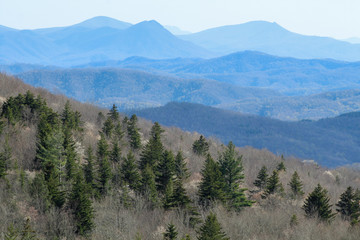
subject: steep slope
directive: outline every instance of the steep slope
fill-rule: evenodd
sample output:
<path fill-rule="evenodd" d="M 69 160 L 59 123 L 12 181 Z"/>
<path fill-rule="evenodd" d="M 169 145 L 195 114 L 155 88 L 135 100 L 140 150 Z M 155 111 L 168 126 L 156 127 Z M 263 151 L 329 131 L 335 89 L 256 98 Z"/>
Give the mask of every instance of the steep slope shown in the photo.
<path fill-rule="evenodd" d="M 354 44 L 325 37 L 307 36 L 293 33 L 283 28 L 276 23 L 272 23 L 263 21 L 255 21 L 237 25 L 218 27 L 202 31 L 197 33 L 181 36 L 181 38 L 192 42 L 207 49 L 221 53 L 229 53 L 237 51 L 252 50 L 259 51 L 275 55 L 308 59 L 313 58 L 332 58 L 340 60 L 355 61 L 360 61 L 360 44 Z"/>
<path fill-rule="evenodd" d="M 236 145 L 241 146 L 252 146 L 258 148 L 266 148 L 274 153 L 288 155 L 292 155 L 306 159 L 313 159 L 323 165 L 333 167 L 346 164 L 350 164 L 358 162 L 358 157 L 360 153 L 360 129 L 358 123 L 360 120 L 360 113 L 351 113 L 339 116 L 339 117 L 315 121 L 285 122 L 268 118 L 251 115 L 246 115 L 238 113 L 205 106 L 197 104 L 183 103 L 170 103 L 163 107 L 134 111 L 137 115 L 153 121 L 157 121 L 167 126 L 177 126 L 184 130 L 200 132 L 208 136 L 214 136 L 225 142 L 233 140 Z"/>
<path fill-rule="evenodd" d="M 341 168 L 331 170 L 312 164 L 302 162 L 296 159 L 279 157 L 264 150 L 259 150 L 252 148 L 236 148 L 233 153 L 216 140 L 206 139 L 209 144 L 209 152 L 215 160 L 222 159 L 237 159 L 241 154 L 241 174 L 237 188 L 246 193 L 242 197 L 254 200 L 253 207 L 245 207 L 239 211 L 231 210 L 229 206 L 218 202 L 205 208 L 198 204 L 198 191 L 202 176 L 200 172 L 204 167 L 205 157 L 193 153 L 192 146 L 195 140 L 199 139 L 199 134 L 193 134 L 174 128 L 161 127 L 164 131 L 158 139 L 168 153 L 182 151 L 184 157 L 183 162 L 191 176 L 183 181 L 182 195 L 191 200 L 190 209 L 175 206 L 171 209 L 165 209 L 162 204 L 163 194 L 155 191 L 159 198 L 159 204 L 154 206 L 145 193 L 130 188 L 124 175 L 119 175 L 119 169 L 124 170 L 126 159 L 133 157 L 133 171 L 145 176 L 139 171 L 137 163 L 144 151 L 140 149 L 128 155 L 131 150 L 124 116 L 120 115 L 116 121 L 122 125 L 125 134 L 122 139 L 106 137 L 99 141 L 103 123 L 99 118 L 99 111 L 106 115 L 108 111 L 74 101 L 63 96 L 52 94 L 42 89 L 37 89 L 25 84 L 18 79 L 0 74 L 0 101 L 11 96 L 22 102 L 22 106 L 10 104 L 13 113 L 21 111 L 16 124 L 10 124 L 5 114 L 0 120 L 4 122 L 0 138 L 0 152 L 4 153 L 7 143 L 10 147 L 11 156 L 7 163 L 6 177 L 0 176 L 0 235 L 12 236 L 22 234 L 41 239 L 79 239 L 82 232 L 76 230 L 83 226 L 87 227 L 86 238 L 93 239 L 134 239 L 147 235 L 151 239 L 161 239 L 167 225 L 171 222 L 175 225 L 179 236 L 187 236 L 195 240 L 202 223 L 190 224 L 189 215 L 203 222 L 209 213 L 215 213 L 227 236 L 231 239 L 275 239 L 284 239 L 303 240 L 304 238 L 314 240 L 342 239 L 357 240 L 360 232 L 358 228 L 350 228 L 350 223 L 339 216 L 330 224 L 319 224 L 319 220 L 306 217 L 302 206 L 306 196 L 319 184 L 325 188 L 331 204 L 335 204 L 347 187 L 351 186 L 355 189 L 360 187 L 359 171 L 353 169 Z M 272 194 L 265 199 L 261 198 L 261 192 L 253 183 L 261 167 L 266 166 L 269 172 L 275 170 L 281 161 L 286 165 L 286 171 L 279 171 L 279 181 L 284 187 L 284 192 Z M 73 163 L 77 171 L 76 178 L 68 174 L 70 154 L 62 148 L 64 142 L 59 133 L 72 123 L 60 120 L 60 115 L 67 116 L 63 113 L 65 103 L 69 100 L 71 104 L 67 117 L 71 119 L 76 110 L 75 116 L 81 116 L 83 131 L 72 129 L 73 133 L 66 132 L 76 144 L 64 145 L 69 150 L 74 146 L 76 159 Z M 49 124 L 39 124 L 38 108 L 32 113 L 28 106 L 35 101 L 31 94 L 21 95 L 28 90 L 46 100 L 47 112 L 52 114 L 50 118 L 41 122 L 54 121 L 58 128 L 51 128 Z M 40 145 L 39 139 L 42 135 L 38 133 L 40 128 L 56 146 L 56 150 L 47 155 L 43 154 L 48 164 L 36 168 L 35 154 L 38 146 L 42 146 L 41 151 L 47 153 L 55 148 L 53 144 Z M 288 184 L 295 170 L 303 185 L 304 195 L 294 200 Z M 151 138 L 150 129 L 155 125 L 140 118 L 137 124 L 142 144 L 148 143 Z M 66 163 L 66 167 L 55 169 L 67 177 L 47 179 L 43 176 L 54 169 L 50 165 L 59 161 L 54 155 Z M 103 184 L 104 176 L 109 178 L 112 173 L 114 178 L 109 179 L 109 189 L 94 197 Z M 118 162 L 114 160 L 113 148 L 118 143 L 120 147 Z M 291 226 L 288 219 L 296 214 L 299 221 L 296 226 Z M 107 157 L 102 157 L 105 148 L 112 151 L 109 164 Z M 84 149 L 92 145 L 94 157 L 89 154 L 84 155 Z M 54 206 L 54 200 L 65 199 L 63 207 Z M 78 174 L 85 170 L 87 185 Z M 107 166 L 111 174 L 103 174 L 103 166 Z M 237 161 L 231 165 L 239 169 L 240 163 Z M 96 182 L 88 181 L 92 172 Z M 150 150 L 156 149 L 149 144 Z M 46 101 L 40 101 L 43 106 Z M 166 192 L 171 191 L 169 186 Z M 175 201 L 182 200 L 176 197 Z"/>

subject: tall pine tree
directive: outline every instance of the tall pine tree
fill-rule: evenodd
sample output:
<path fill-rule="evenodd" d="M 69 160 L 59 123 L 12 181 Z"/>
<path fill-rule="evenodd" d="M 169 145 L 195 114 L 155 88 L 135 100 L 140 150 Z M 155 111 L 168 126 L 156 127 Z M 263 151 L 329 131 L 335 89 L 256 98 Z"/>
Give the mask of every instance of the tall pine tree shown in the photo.
<path fill-rule="evenodd" d="M 162 160 L 164 147 L 161 141 L 161 135 L 164 131 L 156 121 L 152 127 L 150 134 L 150 138 L 148 142 L 145 146 L 141 154 L 140 163 L 140 169 L 142 170 L 144 169 L 146 165 L 148 165 L 152 168 L 155 173 L 157 165 Z"/>
<path fill-rule="evenodd" d="M 130 151 L 127 155 L 127 156 L 124 160 L 121 166 L 121 176 L 123 181 L 129 185 L 130 189 L 135 190 L 139 190 L 140 186 L 140 180 L 141 180 L 136 161 L 134 154 Z"/>
<path fill-rule="evenodd" d="M 199 193 L 198 191 L 199 199 L 200 203 L 204 206 L 208 206 L 211 202 L 216 200 L 223 202 L 225 199 L 225 195 L 224 191 L 225 186 L 223 178 L 221 173 L 219 164 L 213 160 L 213 158 L 208 154 L 203 168 L 201 172 L 202 178 L 199 188 Z"/>
<path fill-rule="evenodd" d="M 157 189 L 162 193 L 164 193 L 167 185 L 174 177 L 175 166 L 173 153 L 170 151 L 166 150 L 163 154 L 158 165 L 157 166 L 156 177 Z"/>
<path fill-rule="evenodd" d="M 231 141 L 225 151 L 221 155 L 219 159 L 220 169 L 224 183 L 224 188 L 223 190 L 226 196 L 229 206 L 238 210 L 239 210 L 243 207 L 247 206 L 251 206 L 252 201 L 248 201 L 244 193 L 245 188 L 240 188 L 241 183 L 244 178 L 242 162 L 242 158 L 236 155 L 235 151 L 235 147 Z"/>
<path fill-rule="evenodd" d="M 337 213 L 332 213 L 331 207 L 333 206 L 329 204 L 330 199 L 327 195 L 327 190 L 323 188 L 319 183 L 316 188 L 311 192 L 305 200 L 305 202 L 303 208 L 307 217 L 311 217 L 309 218 L 315 217 L 323 221 L 331 221 Z"/>
<path fill-rule="evenodd" d="M 350 186 L 349 186 L 344 193 L 341 194 L 340 199 L 336 205 L 337 207 L 336 211 L 340 213 L 343 219 L 350 220 L 357 217 L 357 216 L 360 211 L 359 202 L 356 198 L 355 193 L 352 187 Z"/>
<path fill-rule="evenodd" d="M 199 233 L 198 231 L 199 237 L 198 235 L 198 240 L 230 240 L 222 230 L 221 226 L 217 219 L 216 215 L 214 213 L 210 213 L 207 217 L 204 224 L 201 227 Z"/>
<path fill-rule="evenodd" d="M 82 172 L 78 171 L 76 174 L 75 179 L 70 197 L 70 206 L 73 211 L 74 216 L 76 224 L 76 231 L 79 235 L 86 236 L 90 234 L 94 227 L 94 209 L 93 209 L 89 194 L 87 191 L 87 189 Z"/>
<path fill-rule="evenodd" d="M 110 183 L 111 175 L 111 170 L 109 160 L 109 155 L 108 146 L 107 142 L 103 133 L 100 133 L 100 139 L 98 142 L 97 156 L 99 167 L 99 180 L 101 185 L 100 187 L 100 191 L 103 195 L 104 194 L 108 191 Z"/>
<path fill-rule="evenodd" d="M 254 185 L 260 189 L 261 190 L 262 190 L 266 187 L 268 179 L 267 169 L 266 166 L 263 166 L 260 170 L 257 176 L 257 178 L 254 182 Z"/>
<path fill-rule="evenodd" d="M 190 174 L 186 164 L 185 159 L 183 156 L 183 153 L 180 151 L 179 151 L 176 156 L 175 159 L 175 174 L 178 180 L 183 181 L 189 178 Z"/>
<path fill-rule="evenodd" d="M 137 126 L 137 122 L 138 120 L 136 114 L 132 115 L 127 125 L 127 129 L 129 140 L 130 146 L 132 149 L 133 150 L 137 150 L 141 148 L 141 140 L 138 127 Z"/>
<path fill-rule="evenodd" d="M 302 183 L 298 174 L 297 171 L 295 171 L 289 183 L 290 189 L 291 187 L 292 195 L 295 197 L 302 196 L 304 193 L 302 189 L 303 184 Z"/>

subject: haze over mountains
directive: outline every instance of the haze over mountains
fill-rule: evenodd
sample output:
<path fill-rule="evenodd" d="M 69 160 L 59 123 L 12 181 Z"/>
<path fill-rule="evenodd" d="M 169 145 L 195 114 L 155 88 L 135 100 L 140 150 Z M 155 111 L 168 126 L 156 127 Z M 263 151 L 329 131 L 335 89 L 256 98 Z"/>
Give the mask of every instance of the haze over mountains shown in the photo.
<path fill-rule="evenodd" d="M 291 32 L 282 27 L 276 23 L 272 23 L 263 21 L 254 21 L 237 25 L 218 27 L 187 35 L 181 36 L 182 39 L 190 41 L 211 51 L 222 53 L 230 53 L 238 51 L 251 50 L 259 51 L 274 55 L 307 59 L 317 58 L 329 58 L 348 61 L 360 61 L 360 44 L 352 44 L 348 42 L 341 41 L 326 37 L 307 36 Z"/>
<path fill-rule="evenodd" d="M 331 117 L 347 112 L 360 110 L 359 95 L 360 83 L 360 62 L 346 62 L 331 60 L 302 60 L 291 58 L 283 58 L 257 52 L 246 51 L 212 59 L 182 58 L 157 60 L 140 57 L 131 57 L 121 61 L 110 61 L 96 62 L 79 66 L 75 69 L 64 69 L 50 66 L 46 67 L 18 64 L 2 67 L 3 70 L 16 74 L 27 83 L 63 93 L 81 101 L 93 102 L 108 107 L 114 102 L 123 109 L 163 105 L 170 101 L 184 101 L 197 103 L 286 120 L 315 119 L 326 117 Z M 96 91 L 101 93 L 95 95 L 91 93 Z"/>
<path fill-rule="evenodd" d="M 0 26 L 0 70 L 17 76 L 33 86 L 43 87 L 57 93 L 61 93 L 78 100 L 108 107 L 114 103 L 122 110 L 139 109 L 143 111 L 133 111 L 144 117 L 169 125 L 174 125 L 189 130 L 215 136 L 226 142 L 232 140 L 240 146 L 249 145 L 303 158 L 312 158 L 327 166 L 334 166 L 356 162 L 359 139 L 358 114 L 345 115 L 350 112 L 360 111 L 360 45 L 324 37 L 305 36 L 291 32 L 274 23 L 259 21 L 210 29 L 197 33 L 187 33 L 175 27 L 165 27 L 153 20 L 132 24 L 105 17 L 96 17 L 71 26 L 30 30 L 18 30 Z M 284 122 L 270 118 L 294 121 L 305 119 L 319 119 L 336 117 L 317 121 Z M 171 101 L 191 103 L 173 103 L 160 108 Z M 143 109 L 148 107 L 161 107 L 155 109 Z"/>
<path fill-rule="evenodd" d="M 274 23 L 260 21 L 206 30 L 198 33 L 176 36 L 172 34 L 156 21 L 145 21 L 134 25 L 106 17 L 96 17 L 77 24 L 66 27 L 61 27 L 31 30 L 18 30 L 5 27 L 0 27 L 0 64 L 27 63 L 49 65 L 58 65 L 69 66 L 83 64 L 96 61 L 119 60 L 133 56 L 139 56 L 158 59 L 182 57 L 197 57 L 208 58 L 245 50 L 254 50 L 276 55 L 309 59 L 310 58 L 330 58 L 351 61 L 360 61 L 360 44 L 354 44 L 329 38 L 306 36 L 293 33 Z"/>

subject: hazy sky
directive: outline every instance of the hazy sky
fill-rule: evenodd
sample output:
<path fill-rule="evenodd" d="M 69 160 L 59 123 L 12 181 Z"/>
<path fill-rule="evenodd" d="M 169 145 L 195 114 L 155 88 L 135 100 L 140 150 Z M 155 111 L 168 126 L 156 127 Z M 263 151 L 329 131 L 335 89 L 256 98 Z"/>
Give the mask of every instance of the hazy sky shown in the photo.
<path fill-rule="evenodd" d="M 360 0 L 0 0 L 0 25 L 16 28 L 25 29 L 71 25 L 95 16 L 107 16 L 132 23 L 154 19 L 164 25 L 173 25 L 194 32 L 217 26 L 243 23 L 254 20 L 264 20 L 278 23 L 289 30 L 303 34 L 325 36 L 331 36 L 337 38 L 360 37 Z"/>

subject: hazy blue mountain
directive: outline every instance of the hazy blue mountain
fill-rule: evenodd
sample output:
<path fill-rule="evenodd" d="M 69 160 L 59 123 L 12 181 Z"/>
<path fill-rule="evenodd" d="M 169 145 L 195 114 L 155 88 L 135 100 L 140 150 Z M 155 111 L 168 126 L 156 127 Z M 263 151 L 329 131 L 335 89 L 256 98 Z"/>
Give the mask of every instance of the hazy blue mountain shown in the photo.
<path fill-rule="evenodd" d="M 6 29 L 4 32 L 4 30 L 0 31 L 0 63 L 4 64 L 11 63 L 20 62 L 36 64 L 40 64 L 51 61 L 51 56 L 58 55 L 62 50 L 55 44 L 33 31 L 29 30 L 10 30 Z"/>
<path fill-rule="evenodd" d="M 268 98 L 280 95 L 277 92 L 268 90 L 251 88 L 243 88 L 212 80 L 198 79 L 184 79 L 161 75 L 152 74 L 140 71 L 121 69 L 100 68 L 92 69 L 70 69 L 30 71 L 17 75 L 25 82 L 34 86 L 43 87 L 52 91 L 64 94 L 68 96 L 84 102 L 90 102 L 108 107 L 115 103 L 122 109 L 140 107 L 156 106 L 163 105 L 170 101 L 182 101 L 200 103 L 208 105 L 212 105 L 223 104 L 246 98 Z"/>
<path fill-rule="evenodd" d="M 231 103 L 216 105 L 216 107 L 232 110 L 239 112 L 263 116 L 269 117 L 282 120 L 288 120 L 292 121 L 306 119 L 316 120 L 321 118 L 334 117 L 346 113 L 356 111 L 360 111 L 360 89 L 355 89 L 353 90 L 345 90 L 318 94 L 306 96 L 283 96 L 259 99 L 244 99 Z"/>
<path fill-rule="evenodd" d="M 210 50 L 224 54 L 238 51 L 251 50 L 264 52 L 273 55 L 309 59 L 316 58 L 330 58 L 349 61 L 360 61 L 360 44 L 353 44 L 343 41 L 341 41 L 326 37 L 307 36 L 291 32 L 282 27 L 276 23 L 272 23 L 263 21 L 255 21 L 237 25 L 225 26 L 214 28 L 191 34 L 181 36 L 182 39 L 187 40 Z"/>
<path fill-rule="evenodd" d="M 108 61 L 86 64 L 81 67 L 102 67 L 107 66 L 136 69 L 156 73 L 168 74 L 184 78 L 202 78 L 211 79 L 244 87 L 261 87 L 276 90 L 288 95 L 306 95 L 319 93 L 329 91 L 335 91 L 347 89 L 360 89 L 360 62 L 350 62 L 338 61 L 329 59 L 325 60 L 315 59 L 299 59 L 284 57 L 278 57 L 259 52 L 249 51 L 243 51 L 216 58 L 208 59 L 195 58 L 191 59 L 180 58 L 161 60 L 133 57 L 120 61 Z"/>
<path fill-rule="evenodd" d="M 118 60 L 133 56 L 139 56 L 158 59 L 181 57 L 208 57 L 213 55 L 210 52 L 189 42 L 179 39 L 155 21 L 146 21 L 133 25 L 113 19 L 104 17 L 97 17 L 78 24 L 66 27 L 32 30 L 17 30 L 11 31 L 5 27 L 0 29 L 0 64 L 8 63 L 12 64 L 17 62 L 24 63 L 51 65 L 63 65 L 68 66 L 82 64 L 89 62 L 99 61 Z"/>
<path fill-rule="evenodd" d="M 180 35 L 191 34 L 191 32 L 190 31 L 186 31 L 181 29 L 178 27 L 174 26 L 170 26 L 166 25 L 167 26 L 164 26 L 168 31 L 175 35 Z"/>
<path fill-rule="evenodd" d="M 131 111 L 139 116 L 169 126 L 176 126 L 184 130 L 191 131 L 196 131 L 207 136 L 215 136 L 224 142 L 233 141 L 236 146 L 252 146 L 256 148 L 266 148 L 277 154 L 283 154 L 286 156 L 294 156 L 306 159 L 312 159 L 325 166 L 333 167 L 358 162 L 358 157 L 360 153 L 360 112 L 345 114 L 338 117 L 312 121 L 287 122 L 251 115 L 246 115 L 234 112 L 196 104 L 184 103 L 169 103 L 166 106 L 136 111 Z"/>
<path fill-rule="evenodd" d="M 132 26 L 132 24 L 127 22 L 125 22 L 112 18 L 104 16 L 98 16 L 84 21 L 80 23 L 73 25 L 75 27 L 80 27 L 96 29 L 97 28 L 108 27 L 118 29 L 125 29 L 131 26 Z"/>

